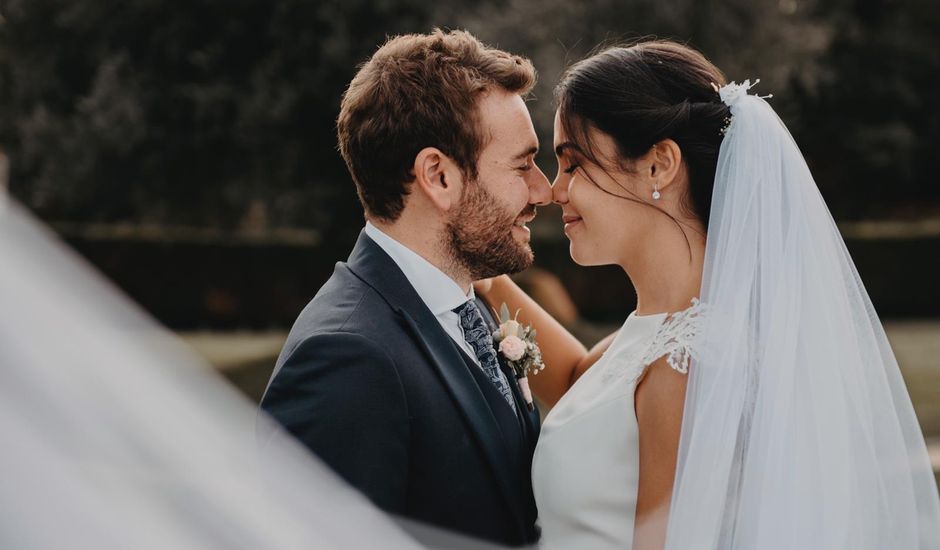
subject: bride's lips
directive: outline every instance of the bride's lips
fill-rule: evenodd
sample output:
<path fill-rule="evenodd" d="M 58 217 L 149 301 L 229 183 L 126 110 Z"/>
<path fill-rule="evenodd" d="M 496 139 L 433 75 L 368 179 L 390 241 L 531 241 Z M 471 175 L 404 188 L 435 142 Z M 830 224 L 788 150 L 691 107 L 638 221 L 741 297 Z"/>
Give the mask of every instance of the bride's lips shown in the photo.
<path fill-rule="evenodd" d="M 564 225 L 564 229 L 566 233 L 572 228 L 574 227 L 582 221 L 581 217 L 573 215 L 564 215 L 563 218 Z"/>

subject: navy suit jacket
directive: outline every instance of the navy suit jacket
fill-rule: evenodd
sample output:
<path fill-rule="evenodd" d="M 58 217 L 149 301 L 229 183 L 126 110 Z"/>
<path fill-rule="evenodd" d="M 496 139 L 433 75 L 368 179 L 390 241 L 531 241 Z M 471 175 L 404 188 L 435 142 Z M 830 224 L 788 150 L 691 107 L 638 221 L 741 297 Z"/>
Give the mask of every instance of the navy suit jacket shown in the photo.
<path fill-rule="evenodd" d="M 513 377 L 505 364 L 519 412 L 515 414 L 480 368 L 453 342 L 392 259 L 363 231 L 347 263 L 338 263 L 332 276 L 302 312 L 289 335 L 260 406 L 346 480 L 387 512 L 507 545 L 531 544 L 537 540 L 536 511 L 530 480 L 531 459 L 539 429 L 538 411 L 528 411 Z M 480 306 L 488 323 L 494 322 L 486 306 Z"/>

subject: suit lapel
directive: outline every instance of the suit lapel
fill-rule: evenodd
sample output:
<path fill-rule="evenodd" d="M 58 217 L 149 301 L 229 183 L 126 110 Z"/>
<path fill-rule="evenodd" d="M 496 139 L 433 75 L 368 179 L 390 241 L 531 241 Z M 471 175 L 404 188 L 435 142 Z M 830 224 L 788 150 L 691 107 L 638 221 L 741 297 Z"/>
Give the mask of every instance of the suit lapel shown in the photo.
<path fill-rule="evenodd" d="M 501 491 L 515 514 L 519 529 L 524 533 L 523 518 L 523 503 L 510 468 L 511 463 L 498 424 L 476 382 L 467 370 L 459 350 L 421 299 L 397 265 L 382 249 L 363 232 L 360 237 L 348 261 L 349 269 L 378 292 L 401 317 L 414 335 L 416 340 L 443 381 L 462 413 L 484 454 L 491 466 Z"/>

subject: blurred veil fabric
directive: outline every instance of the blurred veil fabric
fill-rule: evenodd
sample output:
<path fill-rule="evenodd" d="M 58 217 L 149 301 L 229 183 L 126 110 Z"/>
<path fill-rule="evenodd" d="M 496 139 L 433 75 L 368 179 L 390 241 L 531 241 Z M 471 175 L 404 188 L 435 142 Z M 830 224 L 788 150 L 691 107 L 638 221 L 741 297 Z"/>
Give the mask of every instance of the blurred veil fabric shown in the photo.
<path fill-rule="evenodd" d="M 896 361 L 881 325 L 834 222 L 792 137 L 766 100 L 748 93 L 750 83 L 729 85 L 719 91 L 733 116 L 720 150 L 709 226 L 701 300 L 707 308 L 690 376 L 666 546 L 669 550 L 916 549 L 940 548 L 940 501 L 924 441 Z"/>
<path fill-rule="evenodd" d="M 130 304 L 19 207 L 0 194 L 0 402 L 0 547 L 13 549 L 60 548 L 210 549 L 417 548 L 417 544 L 387 517 L 342 482 L 290 438 L 282 438 L 267 448 L 262 461 L 254 440 L 256 407 L 180 347 L 174 338 Z"/>

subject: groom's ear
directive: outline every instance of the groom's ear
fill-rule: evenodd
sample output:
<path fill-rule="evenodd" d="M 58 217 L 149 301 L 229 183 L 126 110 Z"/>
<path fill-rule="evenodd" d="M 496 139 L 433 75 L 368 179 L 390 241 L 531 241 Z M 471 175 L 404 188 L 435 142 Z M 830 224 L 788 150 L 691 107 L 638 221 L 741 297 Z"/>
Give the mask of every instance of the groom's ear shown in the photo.
<path fill-rule="evenodd" d="M 447 212 L 459 202 L 463 181 L 462 174 L 452 159 L 436 148 L 432 147 L 423 148 L 417 155 L 413 169 L 415 176 L 414 189 L 422 193 L 439 209 Z"/>

